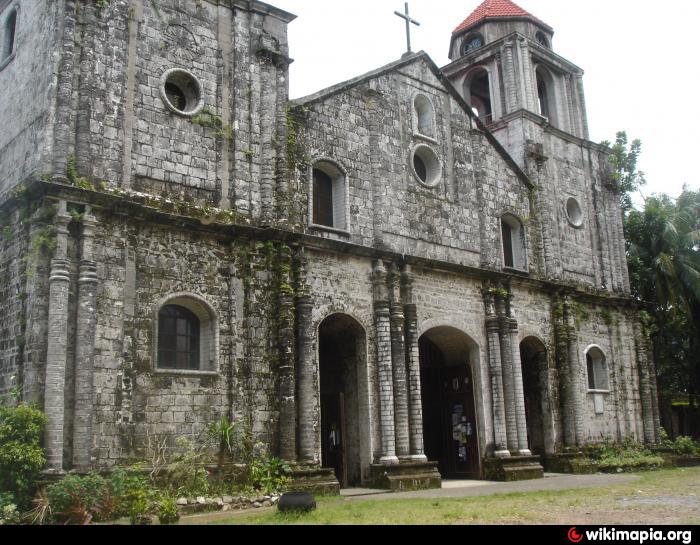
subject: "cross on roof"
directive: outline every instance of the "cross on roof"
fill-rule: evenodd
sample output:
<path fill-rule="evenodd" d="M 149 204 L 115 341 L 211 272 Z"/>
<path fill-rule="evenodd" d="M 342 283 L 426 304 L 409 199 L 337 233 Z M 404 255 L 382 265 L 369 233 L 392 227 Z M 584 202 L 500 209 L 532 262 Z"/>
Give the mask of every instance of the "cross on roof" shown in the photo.
<path fill-rule="evenodd" d="M 409 54 L 411 51 L 411 44 L 410 23 L 417 25 L 415 26 L 420 26 L 419 22 L 411 18 L 409 12 L 409 5 L 406 1 L 405 6 L 405 14 L 395 10 L 395 15 L 405 19 L 406 23 L 407 45 L 407 50 Z"/>

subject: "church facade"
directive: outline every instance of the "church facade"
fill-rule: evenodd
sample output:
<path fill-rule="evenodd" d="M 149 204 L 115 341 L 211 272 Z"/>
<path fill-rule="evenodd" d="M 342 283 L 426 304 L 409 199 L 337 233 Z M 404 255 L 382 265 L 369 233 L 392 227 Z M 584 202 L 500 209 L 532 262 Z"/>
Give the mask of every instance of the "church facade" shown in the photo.
<path fill-rule="evenodd" d="M 295 16 L 256 0 L 60 0 L 0 0 L 0 116 L 6 129 L 0 135 L 0 396 L 16 391 L 45 410 L 49 419 L 45 445 L 51 471 L 109 468 L 145 456 L 152 437 L 196 437 L 223 416 L 239 423 L 270 453 L 346 487 L 377 483 L 395 488 L 434 486 L 440 478 L 537 477 L 549 460 L 603 437 L 658 442 L 659 422 L 654 366 L 645 329 L 630 293 L 619 199 L 606 148 L 589 141 L 581 70 L 552 50 L 553 29 L 508 0 L 486 0 L 451 35 L 451 63 L 441 69 L 422 51 L 303 99 L 288 100 L 290 54 L 286 28 Z"/>

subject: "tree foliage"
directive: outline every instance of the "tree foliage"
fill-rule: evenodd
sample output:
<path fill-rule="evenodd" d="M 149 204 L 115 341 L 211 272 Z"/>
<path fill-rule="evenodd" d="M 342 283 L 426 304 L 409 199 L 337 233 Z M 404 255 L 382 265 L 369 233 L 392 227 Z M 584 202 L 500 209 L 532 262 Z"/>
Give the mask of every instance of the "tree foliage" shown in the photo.
<path fill-rule="evenodd" d="M 615 144 L 611 145 L 608 141 L 602 143 L 610 148 L 611 154 L 609 157 L 609 162 L 613 170 L 613 182 L 618 189 L 620 194 L 620 202 L 623 212 L 626 213 L 633 208 L 632 195 L 647 183 L 644 173 L 637 170 L 637 165 L 642 149 L 642 142 L 638 139 L 633 140 L 630 145 L 626 131 L 617 132 Z"/>
<path fill-rule="evenodd" d="M 677 200 L 663 194 L 646 199 L 642 210 L 634 209 L 631 196 L 646 183 L 644 174 L 636 170 L 643 144 L 637 139 L 630 144 L 625 132 L 619 132 L 611 151 L 610 162 L 614 170 L 613 178 L 619 190 L 626 234 L 631 287 L 634 296 L 645 304 L 654 321 L 652 336 L 660 390 L 665 398 L 680 393 L 689 394 L 696 403 L 700 400 L 700 192 L 686 188 Z M 697 424 L 696 433 L 700 433 L 700 423 Z"/>

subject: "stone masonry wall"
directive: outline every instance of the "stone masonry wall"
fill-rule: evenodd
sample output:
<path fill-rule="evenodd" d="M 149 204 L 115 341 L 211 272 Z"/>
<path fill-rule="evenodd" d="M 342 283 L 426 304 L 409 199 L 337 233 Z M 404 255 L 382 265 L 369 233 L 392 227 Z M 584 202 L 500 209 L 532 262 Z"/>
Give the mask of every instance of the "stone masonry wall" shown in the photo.
<path fill-rule="evenodd" d="M 0 201 L 4 200 L 9 190 L 32 174 L 40 176 L 51 172 L 49 157 L 51 147 L 53 100 L 56 87 L 53 62 L 55 57 L 56 31 L 59 24 L 58 3 L 51 0 L 37 0 L 26 2 L 2 0 L 0 4 L 0 22 L 13 9 L 19 5 L 14 57 L 0 69 L 0 118 L 3 128 L 0 135 Z"/>
<path fill-rule="evenodd" d="M 502 268 L 500 217 L 509 212 L 526 222 L 530 215 L 529 189 L 481 134 L 470 130 L 471 120 L 422 61 L 418 60 L 401 68 L 321 98 L 311 97 L 296 102 L 308 110 L 304 133 L 307 154 L 311 163 L 325 159 L 337 162 L 347 173 L 351 214 L 348 228 L 350 240 L 357 244 L 378 246 L 398 253 L 409 254 L 477 267 Z M 435 150 L 442 164 L 442 180 L 432 189 L 421 184 L 413 173 L 412 150 L 418 144 L 428 144 Z M 435 137 L 433 141 L 417 135 L 413 121 L 414 99 L 418 93 L 428 97 L 435 110 Z M 308 200 L 309 182 L 308 171 L 300 172 L 307 193 L 301 198 Z M 342 240 L 344 236 L 313 229 L 314 234 Z M 530 250 L 532 268 L 540 259 Z"/>

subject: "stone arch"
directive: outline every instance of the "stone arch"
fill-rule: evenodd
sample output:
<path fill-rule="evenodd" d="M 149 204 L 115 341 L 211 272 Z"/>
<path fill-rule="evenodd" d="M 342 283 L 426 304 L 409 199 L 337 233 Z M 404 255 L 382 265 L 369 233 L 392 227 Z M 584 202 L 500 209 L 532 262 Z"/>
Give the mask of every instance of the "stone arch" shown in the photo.
<path fill-rule="evenodd" d="M 333 468 L 342 487 L 360 486 L 368 474 L 372 460 L 368 369 L 367 330 L 361 322 L 351 315 L 343 312 L 333 312 L 318 322 L 317 329 L 318 390 L 320 413 L 319 437 L 320 457 L 323 467 Z"/>
<path fill-rule="evenodd" d="M 152 314 L 153 318 L 153 370 L 158 373 L 173 373 L 177 374 L 186 373 L 205 373 L 210 374 L 219 372 L 219 318 L 218 314 L 211 304 L 203 297 L 195 293 L 181 292 L 168 295 L 160 300 L 154 305 Z M 162 341 L 159 334 L 160 330 L 159 317 L 162 309 L 170 305 L 181 307 L 192 313 L 199 319 L 199 338 L 200 366 L 198 370 L 184 370 L 162 369 L 158 366 L 159 349 Z"/>
<path fill-rule="evenodd" d="M 16 51 L 17 33 L 19 17 L 19 12 L 20 8 L 19 4 L 15 4 L 8 9 L 4 17 L 3 16 L 2 26 L 0 30 L 2 39 L 0 54 L 0 61 L 3 65 L 11 59 Z"/>
<path fill-rule="evenodd" d="M 609 371 L 606 354 L 600 346 L 594 344 L 586 348 L 585 353 L 586 360 L 587 380 L 588 390 L 593 391 L 610 391 L 610 384 Z"/>
<path fill-rule="evenodd" d="M 501 228 L 502 254 L 504 268 L 515 269 L 521 271 L 527 271 L 528 266 L 527 249 L 527 240 L 525 227 L 521 219 L 513 213 L 506 213 L 501 216 Z"/>
<path fill-rule="evenodd" d="M 350 214 L 349 207 L 349 182 L 347 170 L 341 163 L 334 159 L 320 155 L 311 161 L 309 176 L 309 223 L 315 226 L 344 231 L 348 231 Z"/>
<path fill-rule="evenodd" d="M 463 93 L 466 101 L 478 117 L 487 125 L 493 123 L 493 102 L 491 90 L 491 75 L 489 69 L 484 66 L 478 66 L 469 71 L 464 79 L 463 88 Z"/>
<path fill-rule="evenodd" d="M 483 404 L 476 401 L 478 396 L 483 397 L 479 357 L 479 346 L 467 333 L 451 325 L 422 325 L 419 341 L 421 369 L 421 383 L 423 407 L 423 431 L 426 456 L 439 463 L 441 474 L 448 477 L 477 478 L 480 474 L 481 447 L 480 440 L 485 430 Z"/>
<path fill-rule="evenodd" d="M 535 336 L 528 336 L 520 342 L 520 356 L 522 368 L 523 386 L 528 435 L 528 446 L 532 453 L 538 455 L 544 455 L 548 450 L 548 438 L 552 433 L 550 413 L 549 376 L 548 353 L 545 343 L 539 338 Z"/>
<path fill-rule="evenodd" d="M 420 135 L 435 139 L 436 135 L 435 128 L 436 124 L 435 109 L 431 100 L 423 93 L 419 92 L 414 95 L 412 103 L 414 126 L 415 132 Z"/>
<path fill-rule="evenodd" d="M 535 67 L 535 71 L 539 109 L 539 114 L 548 119 L 551 125 L 558 126 L 558 100 L 556 88 L 556 83 L 552 73 L 545 65 L 540 64 Z"/>

